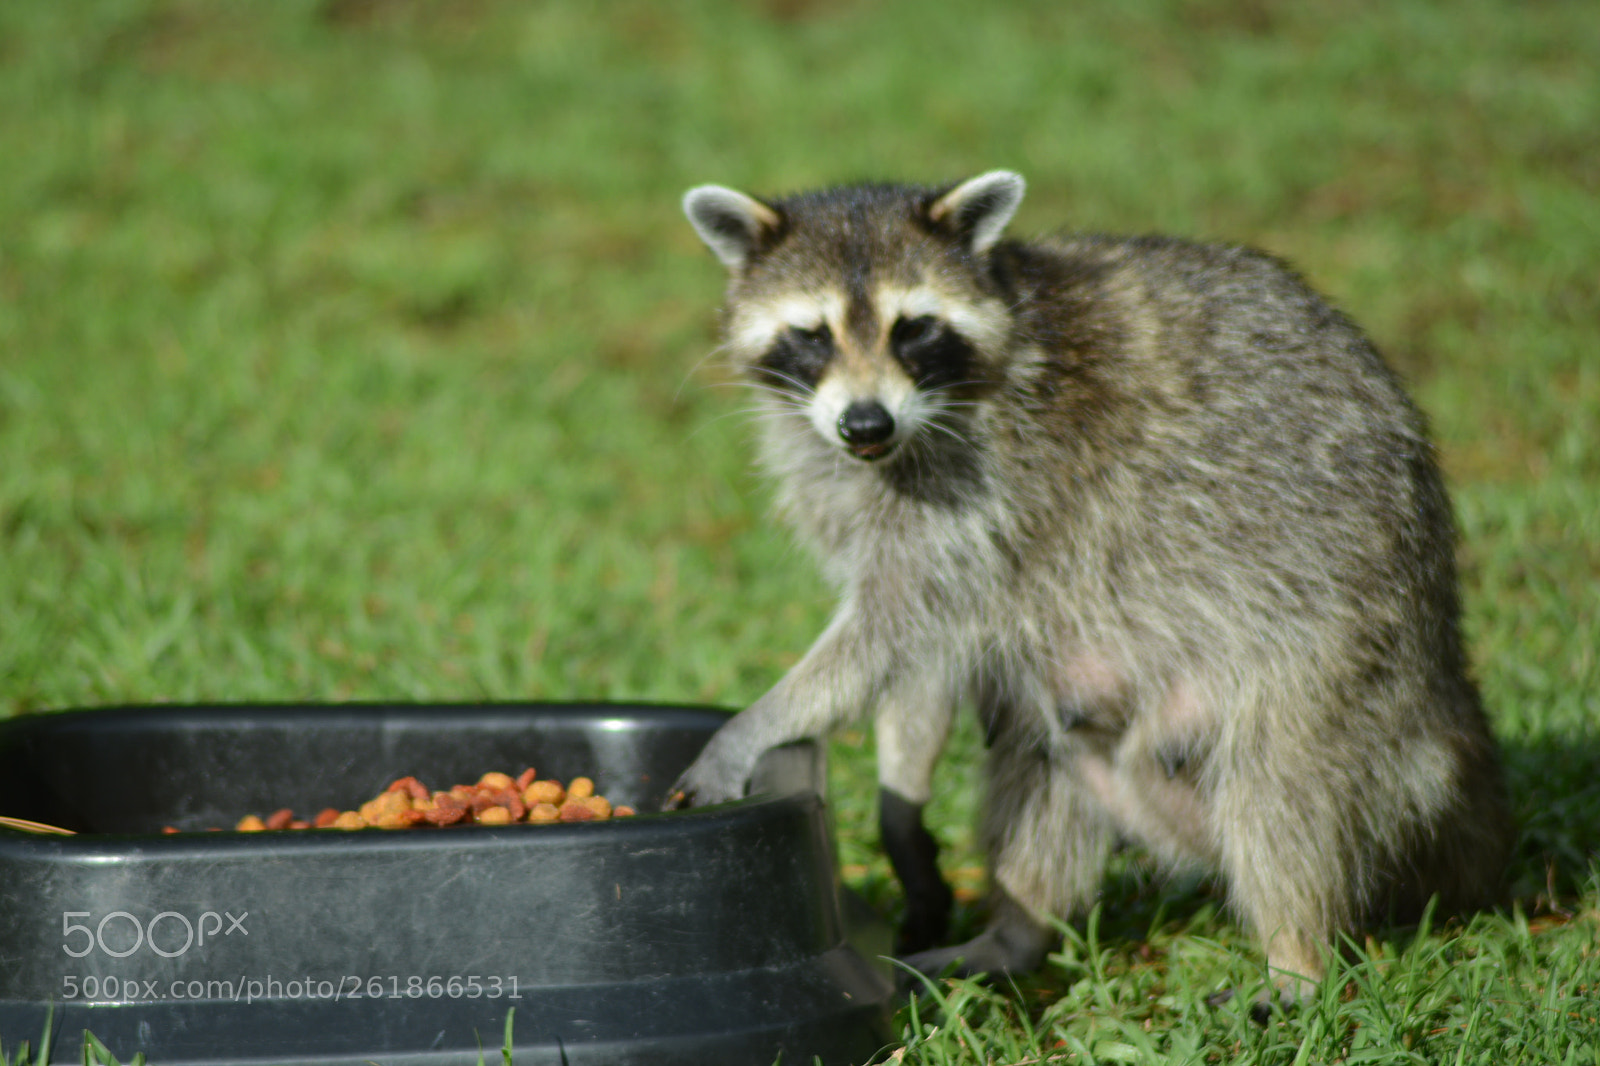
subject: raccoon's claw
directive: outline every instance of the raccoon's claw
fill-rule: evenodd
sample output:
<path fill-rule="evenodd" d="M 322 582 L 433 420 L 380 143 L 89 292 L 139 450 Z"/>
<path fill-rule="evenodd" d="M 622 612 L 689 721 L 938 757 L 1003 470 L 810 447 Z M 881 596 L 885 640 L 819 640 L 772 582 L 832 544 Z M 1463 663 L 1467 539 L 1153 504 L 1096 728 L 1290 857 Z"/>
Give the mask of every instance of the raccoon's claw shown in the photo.
<path fill-rule="evenodd" d="M 902 986 L 915 988 L 916 973 L 935 978 L 948 972 L 958 977 L 985 975 L 992 977 L 1029 972 L 1042 964 L 1055 940 L 1055 931 L 1028 918 L 1019 907 L 1002 907 L 996 921 L 982 933 L 965 943 L 906 956 L 901 961 L 915 973 L 902 974 Z"/>
<path fill-rule="evenodd" d="M 678 810 L 690 807 L 702 807 L 744 798 L 747 775 L 724 772 L 716 761 L 701 757 L 672 786 L 662 804 L 662 809 L 667 811 Z"/>
<path fill-rule="evenodd" d="M 662 811 L 673 811 L 696 807 L 702 807 L 740 797 L 734 796 L 718 796 L 716 792 L 699 787 L 689 780 L 687 773 L 672 786 L 661 806 Z"/>
<path fill-rule="evenodd" d="M 1048 950 L 1042 946 L 1035 950 L 1016 951 L 993 936 L 989 931 L 962 944 L 916 953 L 899 959 L 914 973 L 902 973 L 901 983 L 913 989 L 919 984 L 917 973 L 929 977 L 950 976 L 965 978 L 984 976 L 992 979 L 1008 975 L 1025 973 L 1039 967 Z"/>

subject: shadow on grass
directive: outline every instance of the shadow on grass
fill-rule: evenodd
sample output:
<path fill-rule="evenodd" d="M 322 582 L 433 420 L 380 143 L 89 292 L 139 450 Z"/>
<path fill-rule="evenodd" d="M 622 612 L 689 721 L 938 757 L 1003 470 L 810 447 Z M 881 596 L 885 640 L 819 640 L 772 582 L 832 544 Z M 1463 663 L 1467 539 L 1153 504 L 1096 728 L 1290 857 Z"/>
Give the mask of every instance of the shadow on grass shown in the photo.
<path fill-rule="evenodd" d="M 1503 746 L 1507 779 L 1519 832 L 1510 875 L 1512 895 L 1529 910 L 1556 908 L 1584 891 L 1600 858 L 1600 735 L 1576 739 L 1556 739 L 1508 743 Z"/>

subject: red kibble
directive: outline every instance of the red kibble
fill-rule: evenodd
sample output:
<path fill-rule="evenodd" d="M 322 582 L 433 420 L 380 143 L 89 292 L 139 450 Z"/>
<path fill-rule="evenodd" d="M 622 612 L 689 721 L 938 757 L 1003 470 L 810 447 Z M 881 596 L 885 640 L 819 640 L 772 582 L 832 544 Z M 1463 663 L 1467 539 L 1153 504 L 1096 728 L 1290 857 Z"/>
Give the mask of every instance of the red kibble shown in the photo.
<path fill-rule="evenodd" d="M 441 826 L 451 825 L 466 820 L 470 820 L 471 807 L 468 803 L 449 793 L 437 793 L 434 798 L 434 803 L 432 808 L 423 812 L 425 819 L 431 824 Z"/>
<path fill-rule="evenodd" d="M 266 830 L 281 830 L 287 828 L 293 820 L 293 811 L 288 808 L 283 808 L 276 811 L 263 822 Z"/>
<path fill-rule="evenodd" d="M 526 813 L 526 807 L 518 793 L 512 787 L 493 792 L 492 797 L 495 805 L 506 808 L 511 814 L 514 821 L 520 821 Z"/>
<path fill-rule="evenodd" d="M 468 809 L 464 806 L 449 805 L 442 803 L 436 803 L 433 809 L 421 812 L 425 820 L 432 825 L 441 826 L 453 825 L 468 818 Z"/>
<path fill-rule="evenodd" d="M 413 800 L 422 801 L 429 799 L 431 794 L 427 788 L 414 776 L 406 776 L 396 780 L 389 785 L 386 791 L 392 792 L 401 791 L 407 792 Z"/>

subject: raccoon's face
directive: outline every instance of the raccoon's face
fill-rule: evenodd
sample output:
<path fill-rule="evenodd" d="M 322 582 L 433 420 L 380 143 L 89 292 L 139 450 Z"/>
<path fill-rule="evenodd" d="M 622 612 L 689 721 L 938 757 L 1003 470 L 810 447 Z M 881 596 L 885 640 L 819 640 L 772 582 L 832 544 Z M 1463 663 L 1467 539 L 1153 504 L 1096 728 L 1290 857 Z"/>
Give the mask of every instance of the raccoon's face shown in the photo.
<path fill-rule="evenodd" d="M 1004 305 L 983 281 L 987 256 L 1022 197 L 1022 178 L 1008 172 L 993 172 L 943 192 L 892 186 L 862 186 L 812 193 L 768 204 L 718 186 L 697 187 L 685 197 L 685 211 L 702 237 L 733 273 L 725 323 L 729 348 L 757 386 L 777 393 L 783 405 L 802 413 L 822 439 L 864 463 L 891 459 L 918 435 L 940 431 L 957 440 L 957 414 L 992 375 L 992 354 L 1001 347 L 1009 327 Z"/>

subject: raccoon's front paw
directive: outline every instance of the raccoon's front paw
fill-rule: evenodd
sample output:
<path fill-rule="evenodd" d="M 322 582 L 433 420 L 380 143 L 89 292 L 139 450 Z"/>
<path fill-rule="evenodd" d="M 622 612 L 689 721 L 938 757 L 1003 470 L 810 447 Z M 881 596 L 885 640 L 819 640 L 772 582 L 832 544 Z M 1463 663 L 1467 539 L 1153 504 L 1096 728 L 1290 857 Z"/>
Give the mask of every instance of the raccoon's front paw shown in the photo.
<path fill-rule="evenodd" d="M 1041 964 L 1049 950 L 1042 942 L 1020 945 L 1008 943 L 991 929 L 962 944 L 915 953 L 903 957 L 899 960 L 914 973 L 903 973 L 900 978 L 901 986 L 914 988 L 921 984 L 915 974 L 933 977 L 948 975 L 958 977 L 986 976 L 992 979 L 1029 972 Z"/>
<path fill-rule="evenodd" d="M 911 954 L 899 960 L 912 972 L 901 973 L 900 982 L 902 989 L 915 989 L 920 982 L 916 975 L 936 977 L 949 973 L 959 977 L 987 975 L 990 979 L 1029 972 L 1042 964 L 1056 940 L 1054 928 L 1034 920 L 1008 898 L 1001 897 L 989 927 L 976 937 L 962 944 Z"/>
<path fill-rule="evenodd" d="M 663 803 L 663 810 L 677 810 L 693 806 L 700 807 L 745 798 L 750 771 L 721 756 L 712 744 L 675 782 Z"/>

